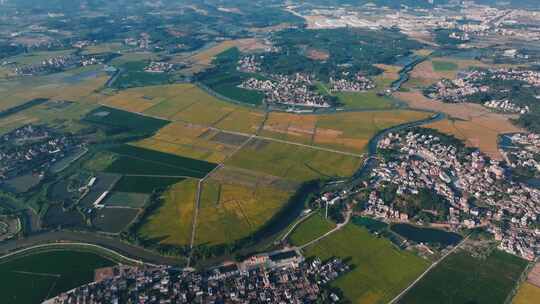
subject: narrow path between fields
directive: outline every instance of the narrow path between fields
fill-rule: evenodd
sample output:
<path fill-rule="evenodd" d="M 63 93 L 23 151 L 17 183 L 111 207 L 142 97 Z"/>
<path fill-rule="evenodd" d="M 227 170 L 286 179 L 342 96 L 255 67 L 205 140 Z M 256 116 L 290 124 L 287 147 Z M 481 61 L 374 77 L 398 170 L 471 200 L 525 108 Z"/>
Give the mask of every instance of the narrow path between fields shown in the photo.
<path fill-rule="evenodd" d="M 303 249 L 312 245 L 320 241 L 334 233 L 340 230 L 348 224 L 352 216 L 352 210 L 348 210 L 346 215 L 345 220 L 343 223 L 337 224 L 337 226 L 336 227 L 317 238 L 303 245 L 298 247 L 299 249 Z"/>

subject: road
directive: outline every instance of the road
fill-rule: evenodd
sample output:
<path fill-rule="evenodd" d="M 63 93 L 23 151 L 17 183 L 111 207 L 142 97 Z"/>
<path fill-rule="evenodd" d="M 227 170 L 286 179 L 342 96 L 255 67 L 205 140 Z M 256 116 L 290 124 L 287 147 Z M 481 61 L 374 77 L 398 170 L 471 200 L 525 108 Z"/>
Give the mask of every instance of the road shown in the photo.
<path fill-rule="evenodd" d="M 346 215 L 345 221 L 343 223 L 337 224 L 337 226 L 336 227 L 317 238 L 303 245 L 298 247 L 299 249 L 303 249 L 312 245 L 318 242 L 336 232 L 340 230 L 348 224 L 352 216 L 352 210 L 349 210 Z"/>
<path fill-rule="evenodd" d="M 147 263 L 168 265 L 175 266 L 182 265 L 185 260 L 177 258 L 166 257 L 138 246 L 133 245 L 123 242 L 118 239 L 105 236 L 94 233 L 73 232 L 65 231 L 53 231 L 51 232 L 46 232 L 30 235 L 20 240 L 9 240 L 0 244 L 0 255 L 6 255 L 22 249 L 44 244 L 59 243 L 84 243 L 97 245 L 116 252 L 129 258 L 142 261 Z"/>
<path fill-rule="evenodd" d="M 421 275 L 406 288 L 399 294 L 390 301 L 389 304 L 391 304 L 395 303 L 404 295 L 411 289 L 426 275 L 441 262 L 448 256 L 454 252 L 463 244 L 469 239 L 470 235 L 469 235 L 465 238 L 457 245 L 449 251 L 438 260 L 427 268 Z"/>

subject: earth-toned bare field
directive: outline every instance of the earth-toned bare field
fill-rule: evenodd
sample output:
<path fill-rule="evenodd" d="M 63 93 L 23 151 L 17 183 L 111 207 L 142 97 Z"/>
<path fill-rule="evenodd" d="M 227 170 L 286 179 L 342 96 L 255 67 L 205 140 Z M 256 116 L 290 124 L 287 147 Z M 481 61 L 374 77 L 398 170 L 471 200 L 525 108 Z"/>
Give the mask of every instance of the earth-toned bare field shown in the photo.
<path fill-rule="evenodd" d="M 538 287 L 528 282 L 523 282 L 519 289 L 517 293 L 512 302 L 514 304 L 530 304 L 539 303 L 540 301 L 540 287 Z"/>
<path fill-rule="evenodd" d="M 479 104 L 461 103 L 463 104 L 451 104 L 429 99 L 416 90 L 412 92 L 400 92 L 395 95 L 413 108 L 430 110 L 447 114 L 452 120 L 445 120 L 426 125 L 447 134 L 453 135 L 465 141 L 469 146 L 478 148 L 483 152 L 495 159 L 501 160 L 501 155 L 498 148 L 498 135 L 506 133 L 522 132 L 522 130 L 511 123 L 511 116 L 491 112 Z"/>

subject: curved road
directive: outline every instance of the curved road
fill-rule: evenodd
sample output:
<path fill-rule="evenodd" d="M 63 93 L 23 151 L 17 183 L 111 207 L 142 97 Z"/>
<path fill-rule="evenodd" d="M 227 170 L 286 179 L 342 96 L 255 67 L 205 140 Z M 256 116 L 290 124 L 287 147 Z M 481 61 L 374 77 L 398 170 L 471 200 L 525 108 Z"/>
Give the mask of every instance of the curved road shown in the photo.
<path fill-rule="evenodd" d="M 182 265 L 186 262 L 182 259 L 171 257 L 167 257 L 140 247 L 125 243 L 117 239 L 92 233 L 61 231 L 53 231 L 30 235 L 20 240 L 10 240 L 0 244 L 0 255 L 4 256 L 19 250 L 44 244 L 57 243 L 85 243 L 97 245 L 116 252 L 129 258 L 143 261 L 147 263 L 177 266 Z"/>

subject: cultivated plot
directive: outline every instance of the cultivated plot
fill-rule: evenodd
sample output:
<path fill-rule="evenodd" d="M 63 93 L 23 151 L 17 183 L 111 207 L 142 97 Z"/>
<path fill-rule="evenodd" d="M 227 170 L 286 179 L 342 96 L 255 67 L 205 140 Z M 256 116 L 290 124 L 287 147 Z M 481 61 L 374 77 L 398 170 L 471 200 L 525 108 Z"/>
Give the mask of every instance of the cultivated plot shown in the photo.
<path fill-rule="evenodd" d="M 190 245 L 194 210 L 198 181 L 188 179 L 180 182 L 172 186 L 164 193 L 159 206 L 150 214 L 145 218 L 142 219 L 143 223 L 137 232 L 139 236 L 146 240 L 164 245 L 186 246 L 184 245 Z"/>
<path fill-rule="evenodd" d="M 398 294 L 420 275 L 428 266 L 428 262 L 410 252 L 398 249 L 387 239 L 375 237 L 366 230 L 355 225 L 349 224 L 342 229 L 312 246 L 305 249 L 305 255 L 319 257 L 324 260 L 336 257 L 349 260 L 354 267 L 352 271 L 337 279 L 332 285 L 341 289 L 348 300 L 354 303 L 370 304 L 377 303 L 387 303 Z"/>

